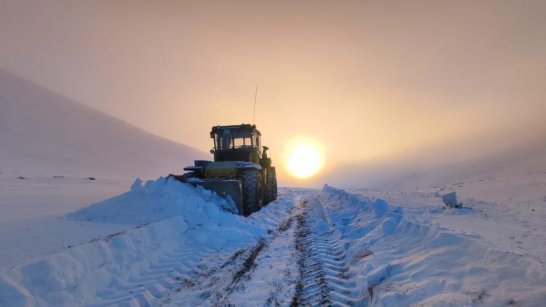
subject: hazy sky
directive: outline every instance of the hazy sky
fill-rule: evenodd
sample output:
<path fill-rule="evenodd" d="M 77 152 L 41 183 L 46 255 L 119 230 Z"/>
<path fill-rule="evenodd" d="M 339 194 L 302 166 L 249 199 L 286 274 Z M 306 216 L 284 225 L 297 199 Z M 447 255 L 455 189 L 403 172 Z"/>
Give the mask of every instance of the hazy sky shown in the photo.
<path fill-rule="evenodd" d="M 208 133 L 212 125 L 251 122 L 254 87 L 258 85 L 256 122 L 275 162 L 279 164 L 286 144 L 295 136 L 302 135 L 314 138 L 325 145 L 328 169 L 347 164 L 365 165 L 406 156 L 426 156 L 426 148 L 465 147 L 471 155 L 492 151 L 518 140 L 544 135 L 546 118 L 546 1 L 21 1 L 0 0 L 0 67 L 52 89 L 70 98 L 125 120 L 153 133 L 208 151 L 212 145 Z M 294 184 L 285 174 L 281 173 L 282 182 Z M 461 158 L 455 154 L 442 159 L 455 160 Z"/>

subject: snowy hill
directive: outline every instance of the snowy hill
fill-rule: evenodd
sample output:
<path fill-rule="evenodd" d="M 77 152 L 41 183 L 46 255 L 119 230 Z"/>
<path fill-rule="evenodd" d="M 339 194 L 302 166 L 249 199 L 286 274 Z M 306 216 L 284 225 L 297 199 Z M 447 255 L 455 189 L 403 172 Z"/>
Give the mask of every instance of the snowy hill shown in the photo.
<path fill-rule="evenodd" d="M 530 180 L 536 177 L 546 178 L 546 141 L 542 139 L 534 142 L 519 144 L 511 148 L 498 152 L 474 158 L 429 168 L 424 168 L 417 171 L 411 171 L 393 180 L 393 177 L 389 181 L 395 185 L 402 186 L 406 183 L 411 182 L 406 188 L 413 188 L 417 185 L 422 186 L 435 186 L 465 181 L 473 181 L 482 180 L 488 178 L 511 178 L 515 175 L 522 176 L 527 176 Z"/>
<path fill-rule="evenodd" d="M 0 172 L 17 176 L 86 176 L 131 179 L 138 177 L 153 178 L 173 172 L 179 171 L 186 165 L 196 158 L 205 157 L 204 153 L 185 145 L 180 144 L 155 136 L 127 123 L 77 103 L 39 86 L 26 81 L 0 69 Z"/>

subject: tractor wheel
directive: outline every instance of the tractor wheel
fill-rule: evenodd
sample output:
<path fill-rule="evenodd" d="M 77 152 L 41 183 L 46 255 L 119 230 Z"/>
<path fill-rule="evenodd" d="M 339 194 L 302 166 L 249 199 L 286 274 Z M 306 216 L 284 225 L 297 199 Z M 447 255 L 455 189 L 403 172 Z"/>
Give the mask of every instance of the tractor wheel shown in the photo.
<path fill-rule="evenodd" d="M 260 172 L 259 170 L 246 170 L 241 173 L 243 196 L 243 215 L 247 216 L 254 212 L 258 211 L 261 207 L 263 203 L 263 184 Z"/>
<path fill-rule="evenodd" d="M 272 202 L 273 201 L 277 199 L 277 184 L 275 168 L 271 167 L 267 173 L 268 178 L 267 182 L 266 193 L 266 203 Z"/>
<path fill-rule="evenodd" d="M 271 200 L 276 200 L 278 195 L 277 183 L 276 172 L 274 166 L 272 169 L 272 180 L 271 180 L 273 187 L 273 199 Z"/>

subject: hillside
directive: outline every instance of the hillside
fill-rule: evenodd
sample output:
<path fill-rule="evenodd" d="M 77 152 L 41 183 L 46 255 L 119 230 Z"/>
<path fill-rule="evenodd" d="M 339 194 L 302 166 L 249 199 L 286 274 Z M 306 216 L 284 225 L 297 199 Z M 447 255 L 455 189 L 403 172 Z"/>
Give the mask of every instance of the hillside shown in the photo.
<path fill-rule="evenodd" d="M 512 145 L 497 149 L 472 155 L 470 154 L 475 148 L 462 144 L 454 144 L 444 149 L 432 147 L 423 149 L 417 153 L 401 158 L 375 164 L 353 164 L 343 165 L 344 172 L 329 174 L 329 181 L 338 185 L 351 188 L 360 188 L 364 187 L 389 190 L 394 189 L 413 190 L 417 187 L 432 187 L 453 184 L 458 182 L 477 181 L 493 178 L 509 180 L 515 176 L 524 178 L 530 183 L 538 178 L 546 179 L 546 138 L 530 138 L 521 140 L 511 140 Z"/>
<path fill-rule="evenodd" d="M 127 123 L 73 101 L 0 69 L 0 171 L 6 175 L 21 176 L 88 176 L 130 179 L 136 177 L 153 178 L 173 172 L 180 172 L 182 168 L 196 158 L 203 158 L 206 154 L 193 148 L 153 135 Z"/>

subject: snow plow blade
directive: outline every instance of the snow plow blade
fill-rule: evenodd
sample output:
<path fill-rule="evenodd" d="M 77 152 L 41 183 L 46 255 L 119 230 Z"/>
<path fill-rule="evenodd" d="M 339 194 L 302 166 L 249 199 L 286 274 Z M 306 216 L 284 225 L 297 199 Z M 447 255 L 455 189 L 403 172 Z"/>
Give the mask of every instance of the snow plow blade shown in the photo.
<path fill-rule="evenodd" d="M 218 196 L 226 198 L 228 195 L 234 201 L 240 214 L 243 214 L 244 210 L 243 209 L 242 188 L 241 181 L 233 179 L 228 179 L 224 180 L 220 179 L 207 179 L 189 178 L 185 178 L 182 176 L 172 175 L 172 174 L 168 177 L 173 177 L 181 182 L 188 183 L 194 186 L 200 186 L 208 190 L 214 191 Z"/>
<path fill-rule="evenodd" d="M 238 209 L 240 214 L 243 212 L 242 195 L 242 188 L 240 180 L 231 180 L 209 179 L 202 179 L 196 180 L 194 179 L 187 182 L 195 186 L 201 186 L 206 189 L 213 191 L 219 196 L 226 198 L 228 195 L 234 201 Z"/>

